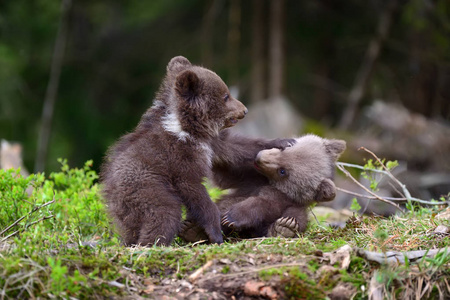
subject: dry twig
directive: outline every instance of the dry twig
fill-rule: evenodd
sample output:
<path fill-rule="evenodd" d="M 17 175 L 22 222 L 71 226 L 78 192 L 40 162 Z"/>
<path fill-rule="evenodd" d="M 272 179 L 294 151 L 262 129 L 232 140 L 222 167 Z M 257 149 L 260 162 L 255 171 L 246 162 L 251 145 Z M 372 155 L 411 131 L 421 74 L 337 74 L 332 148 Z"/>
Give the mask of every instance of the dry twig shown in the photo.
<path fill-rule="evenodd" d="M 397 179 L 377 156 L 371 151 L 364 147 L 360 147 L 359 150 L 363 150 L 367 152 L 373 156 L 383 169 L 373 169 L 369 168 L 359 165 L 341 162 L 337 162 L 336 165 L 339 169 L 357 185 L 366 191 L 369 195 L 365 195 L 337 187 L 336 189 L 343 192 L 357 197 L 364 198 L 372 200 L 378 200 L 386 203 L 393 206 L 402 211 L 403 211 L 398 204 L 394 202 L 408 202 L 411 206 L 411 202 L 415 202 L 428 205 L 435 205 L 450 204 L 450 201 L 429 201 L 413 197 L 411 195 L 409 191 L 403 183 Z M 363 185 L 349 173 L 345 167 L 353 168 L 371 172 L 378 173 L 386 175 L 395 183 L 400 187 L 403 193 L 398 192 L 403 195 L 400 197 L 382 197 L 376 194 Z"/>
<path fill-rule="evenodd" d="M 188 280 L 192 282 L 197 280 L 200 275 L 206 270 L 213 265 L 213 261 L 208 261 L 208 262 L 193 273 L 188 277 Z"/>
<path fill-rule="evenodd" d="M 381 201 L 393 206 L 399 210 L 403 212 L 403 210 L 399 205 L 380 196 L 376 194 L 362 184 L 357 180 L 342 166 L 338 163 L 336 163 L 336 166 L 348 177 L 356 184 L 363 189 L 368 193 L 374 197 L 374 199 Z"/>
<path fill-rule="evenodd" d="M 371 151 L 364 147 L 360 147 L 359 150 L 361 150 L 361 149 L 367 152 L 373 156 L 383 168 L 386 172 L 385 174 L 386 174 L 396 183 L 402 188 L 403 193 L 408 200 L 408 203 L 411 204 L 411 195 L 404 184 L 399 181 L 389 170 L 377 156 Z"/>
<path fill-rule="evenodd" d="M 55 202 L 54 198 L 53 200 L 45 203 L 39 206 L 34 207 L 32 210 L 25 215 L 18 219 L 10 225 L 8 226 L 0 232 L 0 236 L 7 232 L 9 230 L 16 225 L 21 221 L 27 217 L 31 215 L 42 208 L 47 206 Z M 29 224 L 28 226 L 34 225 L 36 223 L 43 220 L 53 217 L 53 215 L 49 215 L 51 216 L 46 216 L 36 221 Z M 0 241 L 1 242 L 5 241 L 5 240 L 19 232 L 19 230 L 7 236 Z"/>

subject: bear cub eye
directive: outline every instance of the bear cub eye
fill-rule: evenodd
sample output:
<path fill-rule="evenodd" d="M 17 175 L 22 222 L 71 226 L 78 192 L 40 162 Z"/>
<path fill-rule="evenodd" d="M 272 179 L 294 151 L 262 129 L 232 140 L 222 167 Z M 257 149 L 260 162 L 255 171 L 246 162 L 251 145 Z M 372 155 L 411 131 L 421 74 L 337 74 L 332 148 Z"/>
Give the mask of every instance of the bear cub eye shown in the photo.
<path fill-rule="evenodd" d="M 279 168 L 278 170 L 278 174 L 282 177 L 286 176 L 287 175 L 287 171 L 283 168 Z"/>
<path fill-rule="evenodd" d="M 225 94 L 224 98 L 223 98 L 225 102 L 229 99 L 229 94 Z"/>

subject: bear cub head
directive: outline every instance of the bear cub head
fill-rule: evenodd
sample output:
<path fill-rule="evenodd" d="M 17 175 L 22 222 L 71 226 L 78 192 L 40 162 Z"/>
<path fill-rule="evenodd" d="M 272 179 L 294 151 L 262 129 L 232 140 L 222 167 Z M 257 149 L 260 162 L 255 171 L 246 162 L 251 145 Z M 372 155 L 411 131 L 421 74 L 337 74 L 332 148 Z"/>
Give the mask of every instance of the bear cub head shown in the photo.
<path fill-rule="evenodd" d="M 308 205 L 315 201 L 321 202 L 333 200 L 335 196 L 335 186 L 333 182 L 335 166 L 335 163 L 340 155 L 346 149 L 346 142 L 342 140 L 326 139 L 313 135 L 309 134 L 296 139 L 296 143 L 291 147 L 286 148 L 282 150 L 278 149 L 269 149 L 260 151 L 257 155 L 255 161 L 255 168 L 269 179 L 271 185 L 287 195 L 297 203 Z"/>
<path fill-rule="evenodd" d="M 227 86 L 217 74 L 212 71 L 202 67 L 193 65 L 184 56 L 178 56 L 171 59 L 167 67 L 167 74 L 162 89 L 159 93 L 167 93 L 170 97 L 159 97 L 166 100 L 163 104 L 169 110 L 164 120 L 164 125 L 165 129 L 174 133 L 181 139 L 188 137 L 197 138 L 209 138 L 218 135 L 219 131 L 225 128 L 233 126 L 247 114 L 248 110 L 243 104 L 232 96 Z"/>

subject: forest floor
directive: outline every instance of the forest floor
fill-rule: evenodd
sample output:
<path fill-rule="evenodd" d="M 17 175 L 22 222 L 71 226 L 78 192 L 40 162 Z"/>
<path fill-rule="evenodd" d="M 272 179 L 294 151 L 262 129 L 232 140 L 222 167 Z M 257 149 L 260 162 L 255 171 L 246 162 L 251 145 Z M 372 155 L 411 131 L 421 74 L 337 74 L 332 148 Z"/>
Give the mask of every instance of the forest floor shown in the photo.
<path fill-rule="evenodd" d="M 317 215 L 317 219 L 312 217 L 307 230 L 296 238 L 265 238 L 241 240 L 233 238 L 219 245 L 185 243 L 179 237 L 168 247 L 124 247 L 113 231 L 96 183 L 97 175 L 90 168 L 91 162 L 87 162 L 83 169 L 70 169 L 62 159 L 62 170 L 46 176 L 41 174 L 23 178 L 17 172 L 0 170 L 0 299 L 164 299 L 406 299 L 450 299 L 450 207 L 444 202 L 426 207 L 414 205 L 411 210 L 389 217 L 360 216 L 355 214 L 338 228 L 327 226 L 328 215 Z M 212 197 L 216 191 L 209 189 Z"/>
<path fill-rule="evenodd" d="M 244 240 L 232 239 L 221 245 L 187 244 L 178 239 L 169 247 L 123 247 L 115 238 L 106 243 L 99 238 L 81 245 L 67 244 L 53 250 L 44 243 L 30 251 L 12 242 L 0 244 L 0 293 L 1 299 L 35 298 L 106 299 L 272 299 L 448 299 L 450 295 L 450 243 L 448 233 L 433 232 L 439 225 L 447 227 L 450 209 L 442 209 L 437 213 L 424 208 L 406 215 L 387 218 L 377 217 L 351 217 L 344 228 L 332 228 L 319 226 L 313 222 L 307 232 L 296 238 L 264 238 Z M 393 254 L 388 251 L 397 251 L 397 256 L 389 262 L 381 262 Z M 434 252 L 426 249 L 440 249 L 438 254 Z M 403 256 L 409 256 L 405 264 Z M 423 250 L 418 254 L 412 250 Z"/>
<path fill-rule="evenodd" d="M 155 270 L 154 276 L 144 278 L 132 269 L 124 271 L 121 279 L 123 291 L 128 293 L 139 292 L 139 297 L 148 297 L 158 299 L 365 299 L 412 299 L 417 297 L 427 299 L 447 299 L 450 295 L 450 243 L 448 234 L 441 234 L 432 230 L 436 226 L 429 223 L 440 223 L 449 217 L 450 209 L 443 210 L 438 214 L 427 214 L 431 211 L 422 209 L 420 213 L 385 218 L 379 217 L 351 217 L 344 228 L 335 229 L 312 225 L 308 232 L 294 239 L 274 238 L 265 238 L 246 240 L 232 239 L 221 245 L 187 245 L 158 251 L 171 253 L 171 264 L 161 255 L 154 255 L 157 248 L 127 248 L 136 255 L 150 257 L 165 262 L 162 270 Z M 417 249 L 441 249 L 430 251 Z"/>

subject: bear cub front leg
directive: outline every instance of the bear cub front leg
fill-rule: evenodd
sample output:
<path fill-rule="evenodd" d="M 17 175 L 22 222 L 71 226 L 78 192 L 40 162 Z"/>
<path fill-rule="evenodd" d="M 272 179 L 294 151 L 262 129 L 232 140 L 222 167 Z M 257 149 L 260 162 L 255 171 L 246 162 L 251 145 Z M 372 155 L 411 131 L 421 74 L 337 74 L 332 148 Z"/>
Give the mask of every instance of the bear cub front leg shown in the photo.
<path fill-rule="evenodd" d="M 235 204 L 230 207 L 229 210 L 224 213 L 221 222 L 224 231 L 234 230 L 238 231 L 246 229 L 254 229 L 263 228 L 274 222 L 284 209 L 283 205 L 270 205 L 271 200 L 259 197 L 251 197 L 243 201 Z"/>

